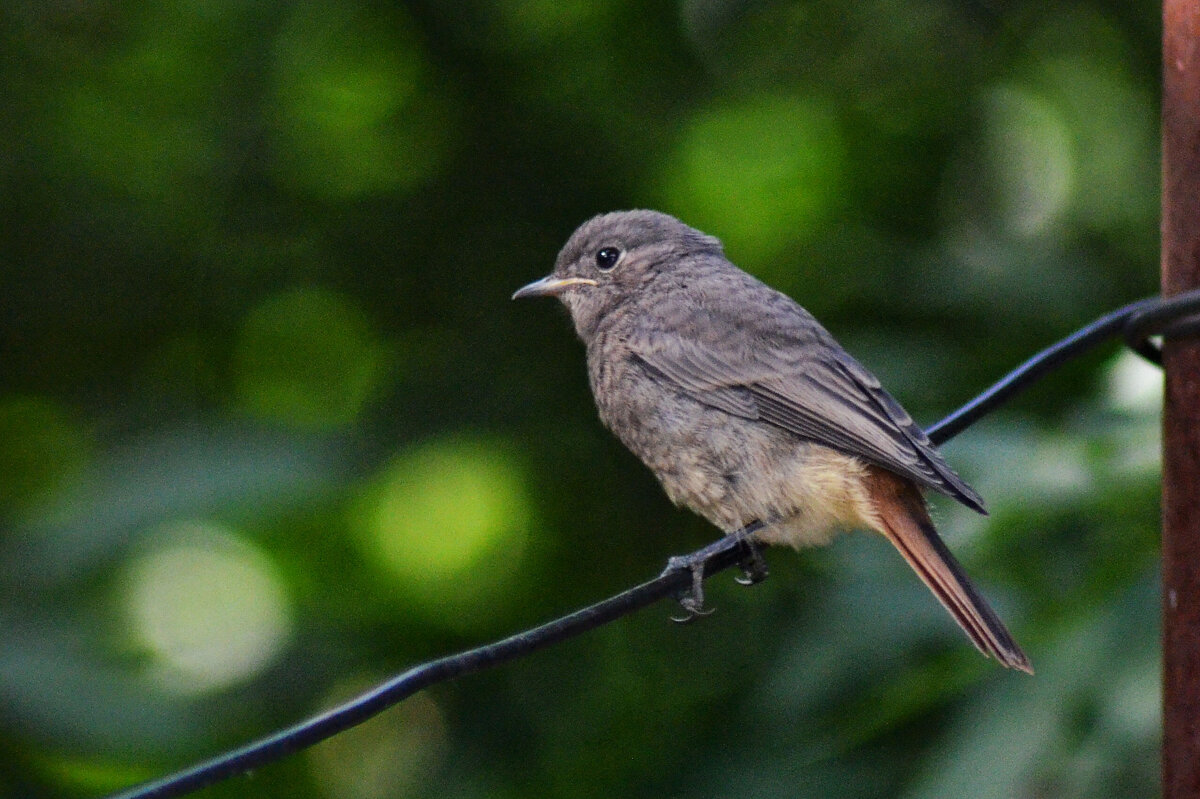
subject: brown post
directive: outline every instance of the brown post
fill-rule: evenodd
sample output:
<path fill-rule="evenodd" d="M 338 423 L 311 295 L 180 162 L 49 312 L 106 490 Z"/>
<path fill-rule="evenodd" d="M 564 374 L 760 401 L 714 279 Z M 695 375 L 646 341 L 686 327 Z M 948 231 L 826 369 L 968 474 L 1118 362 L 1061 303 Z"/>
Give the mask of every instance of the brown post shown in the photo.
<path fill-rule="evenodd" d="M 1200 799 L 1200 340 L 1166 341 L 1164 355 L 1166 388 L 1163 425 L 1163 799 Z M 1162 289 L 1165 296 L 1200 287 L 1200 0 L 1164 0 L 1162 140 L 1163 147 L 1162 248 Z"/>

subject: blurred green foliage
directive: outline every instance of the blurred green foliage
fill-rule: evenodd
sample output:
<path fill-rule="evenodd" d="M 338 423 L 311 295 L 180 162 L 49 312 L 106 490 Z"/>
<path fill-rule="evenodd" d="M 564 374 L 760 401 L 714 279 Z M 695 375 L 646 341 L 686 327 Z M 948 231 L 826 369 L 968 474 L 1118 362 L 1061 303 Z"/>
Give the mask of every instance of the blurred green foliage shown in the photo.
<path fill-rule="evenodd" d="M 0 9 L 0 620 L 0 797 L 88 797 L 161 774 L 291 723 L 416 662 L 501 636 L 620 590 L 715 535 L 701 520 L 671 508 L 648 474 L 595 420 L 578 345 L 553 304 L 510 305 L 510 291 L 549 270 L 558 247 L 585 217 L 618 207 L 657 206 L 725 239 L 731 258 L 806 304 L 924 421 L 934 421 L 1039 347 L 1156 286 L 1158 8 L 1149 4 L 742 0 L 468 0 L 464 2 L 10 1 Z M 1113 347 L 1068 367 L 946 447 L 951 462 L 989 498 L 989 519 L 938 502 L 939 525 L 1032 655 L 1037 677 L 1004 672 L 978 656 L 886 543 L 854 534 L 817 553 L 768 552 L 773 578 L 749 592 L 720 577 L 709 584 L 716 616 L 679 628 L 661 606 L 495 671 L 435 688 L 349 734 L 205 794 L 368 799 L 387 796 L 1142 797 L 1157 792 L 1158 372 Z"/>

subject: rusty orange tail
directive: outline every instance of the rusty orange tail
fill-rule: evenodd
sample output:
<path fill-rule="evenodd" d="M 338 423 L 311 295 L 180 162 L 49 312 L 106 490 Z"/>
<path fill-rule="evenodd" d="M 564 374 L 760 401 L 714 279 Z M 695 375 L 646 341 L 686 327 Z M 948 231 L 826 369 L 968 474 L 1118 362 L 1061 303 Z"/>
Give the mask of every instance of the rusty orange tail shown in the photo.
<path fill-rule="evenodd" d="M 885 535 L 953 617 L 979 650 L 1011 668 L 1033 674 L 1029 660 L 1014 640 L 1004 624 L 981 596 L 936 531 L 917 487 L 909 481 L 872 466 L 868 478 L 868 485 L 881 525 L 879 531 Z"/>

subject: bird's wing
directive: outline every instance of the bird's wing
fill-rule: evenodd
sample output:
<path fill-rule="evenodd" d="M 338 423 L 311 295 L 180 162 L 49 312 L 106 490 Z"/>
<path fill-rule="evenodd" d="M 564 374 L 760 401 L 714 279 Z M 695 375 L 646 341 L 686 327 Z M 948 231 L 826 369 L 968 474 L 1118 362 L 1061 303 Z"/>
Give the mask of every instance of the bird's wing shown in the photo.
<path fill-rule="evenodd" d="M 799 437 L 874 463 L 947 495 L 984 514 L 983 499 L 950 468 L 926 436 L 895 399 L 888 394 L 873 375 L 850 356 L 808 314 L 795 305 L 795 321 L 812 324 L 780 324 L 777 318 L 773 327 L 739 316 L 736 324 L 723 324 L 719 313 L 707 316 L 685 332 L 656 325 L 630 337 L 629 345 L 641 360 L 696 400 L 738 416 L 775 425 Z"/>

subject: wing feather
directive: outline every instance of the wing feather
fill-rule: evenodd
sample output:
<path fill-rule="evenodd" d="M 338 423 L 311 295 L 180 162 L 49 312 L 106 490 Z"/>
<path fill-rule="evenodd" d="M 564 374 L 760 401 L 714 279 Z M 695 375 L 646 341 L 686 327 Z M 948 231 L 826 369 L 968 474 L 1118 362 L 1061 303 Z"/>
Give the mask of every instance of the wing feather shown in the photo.
<path fill-rule="evenodd" d="M 738 416 L 771 424 L 803 438 L 881 466 L 955 499 L 984 514 L 983 499 L 951 469 L 921 429 L 869 371 L 852 358 L 807 312 L 788 300 L 790 313 L 781 323 L 778 312 L 751 320 L 723 313 L 719 305 L 688 317 L 686 333 L 659 320 L 642 328 L 627 342 L 640 359 L 696 400 Z"/>

